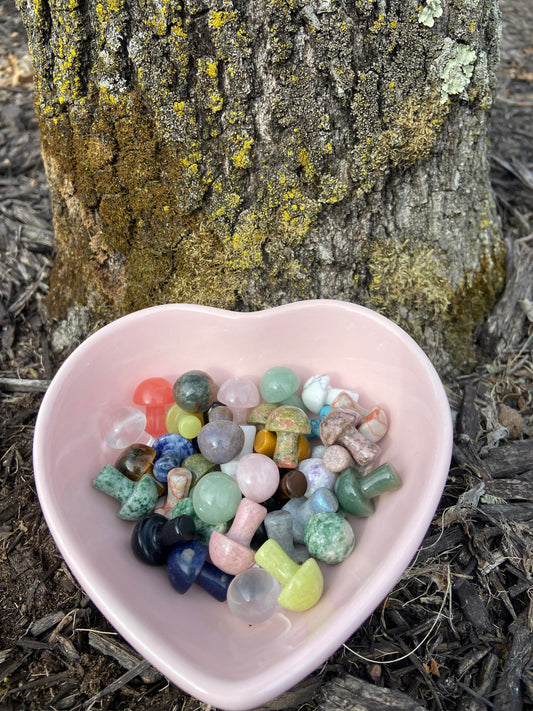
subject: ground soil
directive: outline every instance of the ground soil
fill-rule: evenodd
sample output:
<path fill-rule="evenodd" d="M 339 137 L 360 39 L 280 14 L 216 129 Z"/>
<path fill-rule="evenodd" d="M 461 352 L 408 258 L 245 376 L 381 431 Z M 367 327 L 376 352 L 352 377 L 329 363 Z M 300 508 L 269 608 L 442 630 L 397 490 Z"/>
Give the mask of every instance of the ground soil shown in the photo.
<path fill-rule="evenodd" d="M 359 630 L 324 665 L 301 684 L 269 705 L 273 709 L 464 709 L 475 711 L 533 708 L 533 364 L 533 6 L 529 0 L 501 0 L 504 22 L 501 65 L 490 127 L 492 178 L 509 255 L 507 289 L 491 317 L 479 329 L 479 364 L 472 372 L 446 383 L 455 424 L 454 456 L 443 497 L 419 552 L 395 589 Z M 33 479 L 32 442 L 36 413 L 49 380 L 69 352 L 59 345 L 76 341 L 76 333 L 61 341 L 46 308 L 47 283 L 54 256 L 50 208 L 32 103 L 32 77 L 23 28 L 11 0 L 0 0 L 0 319 L 2 347 L 0 355 L 0 709 L 195 709 L 205 705 L 183 693 L 151 668 L 128 674 L 140 659 L 114 631 L 76 583 L 57 550 L 41 513 Z"/>

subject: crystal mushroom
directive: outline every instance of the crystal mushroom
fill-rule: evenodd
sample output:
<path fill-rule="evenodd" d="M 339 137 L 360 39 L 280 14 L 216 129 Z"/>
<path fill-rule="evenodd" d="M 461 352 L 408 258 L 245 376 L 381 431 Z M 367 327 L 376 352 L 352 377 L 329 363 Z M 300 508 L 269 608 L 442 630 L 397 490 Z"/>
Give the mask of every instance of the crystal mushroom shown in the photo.
<path fill-rule="evenodd" d="M 295 393 L 299 388 L 301 381 L 299 375 L 291 368 L 284 366 L 274 366 L 266 371 L 262 377 L 259 385 L 261 395 L 264 401 L 271 403 L 280 403 Z"/>
<path fill-rule="evenodd" d="M 354 532 L 350 524 L 343 515 L 335 512 L 322 512 L 314 515 L 306 522 L 304 534 L 304 544 L 312 557 L 328 564 L 336 564 L 341 562 L 353 551 L 355 544 L 355 537 Z"/>
<path fill-rule="evenodd" d="M 156 484 L 152 477 L 148 474 L 143 475 L 136 483 L 132 481 L 112 465 L 105 465 L 93 481 L 93 487 L 119 500 L 123 504 L 118 513 L 119 518 L 126 520 L 140 519 L 153 509 L 159 497 Z"/>
<path fill-rule="evenodd" d="M 356 411 L 348 408 L 337 408 L 332 410 L 320 421 L 320 437 L 323 443 L 328 446 L 339 443 L 347 449 L 357 464 L 364 466 L 369 465 L 380 453 L 380 447 L 360 433 L 357 429 L 361 417 Z"/>
<path fill-rule="evenodd" d="M 390 463 L 384 463 L 370 473 L 360 477 L 355 469 L 350 467 L 340 474 L 335 487 L 335 491 L 341 508 L 345 511 L 355 516 L 367 516 L 373 513 L 375 508 L 372 498 L 387 492 L 399 489 L 402 484 L 400 477 L 394 468 Z"/>
<path fill-rule="evenodd" d="M 258 389 L 254 382 L 248 378 L 244 377 L 232 377 L 223 382 L 218 391 L 217 399 L 230 408 L 233 414 L 233 421 L 240 425 L 247 425 L 247 418 L 249 410 L 259 404 L 260 400 L 260 394 Z"/>
<path fill-rule="evenodd" d="M 321 571 L 316 561 L 311 557 L 300 566 L 287 555 L 276 541 L 269 539 L 258 549 L 255 555 L 255 559 L 258 564 L 273 575 L 281 583 L 282 589 L 277 601 L 282 607 L 294 611 L 304 611 L 314 606 L 319 600 L 322 594 L 324 585 Z"/>
<path fill-rule="evenodd" d="M 236 575 L 253 565 L 255 552 L 250 548 L 250 543 L 256 530 L 263 521 L 267 513 L 267 509 L 251 499 L 243 498 L 240 503 L 230 530 L 225 534 L 213 531 L 209 543 L 209 555 L 213 564 L 228 574 Z"/>
<path fill-rule="evenodd" d="M 154 437 L 157 437 L 166 432 L 166 410 L 167 406 L 174 402 L 172 386 L 166 379 L 158 377 L 153 377 L 144 380 L 136 386 L 133 396 L 133 402 L 137 405 L 144 406 L 146 415 L 146 432 Z"/>
<path fill-rule="evenodd" d="M 192 482 L 192 475 L 190 471 L 185 468 L 180 467 L 169 470 L 167 481 L 168 490 L 166 498 L 162 505 L 154 509 L 154 513 L 163 515 L 167 518 L 171 518 L 173 510 L 178 501 L 187 496 Z"/>
<path fill-rule="evenodd" d="M 280 475 L 278 467 L 272 459 L 264 454 L 254 453 L 250 453 L 240 459 L 236 471 L 236 480 L 243 495 L 251 500 L 261 503 L 274 495 L 278 488 L 280 483 Z"/>
<path fill-rule="evenodd" d="M 171 549 L 177 545 L 191 541 L 195 534 L 195 525 L 193 520 L 190 516 L 182 515 L 170 520 L 164 516 L 157 513 L 153 513 L 138 521 L 133 530 L 131 540 L 132 549 L 136 557 L 146 564 L 156 566 L 164 564 Z"/>
<path fill-rule="evenodd" d="M 207 546 L 197 541 L 193 541 L 174 547 L 167 556 L 167 575 L 171 585 L 181 594 L 185 594 L 195 582 L 218 601 L 223 602 L 227 599 L 227 591 L 233 577 L 222 571 L 207 561 L 208 550 Z"/>
<path fill-rule="evenodd" d="M 281 468 L 293 469 L 298 466 L 298 434 L 309 434 L 311 430 L 309 420 L 306 414 L 299 408 L 287 405 L 278 407 L 269 416 L 265 424 L 266 430 L 276 433 L 276 446 L 273 458 L 277 465 Z"/>
<path fill-rule="evenodd" d="M 283 505 L 282 510 L 289 512 L 292 518 L 292 526 L 293 538 L 296 543 L 304 544 L 304 532 L 307 521 L 314 515 L 321 512 L 336 512 L 339 507 L 339 502 L 335 494 L 329 489 L 324 487 L 316 490 L 310 497 L 292 498 Z"/>
<path fill-rule="evenodd" d="M 157 454 L 155 449 L 148 445 L 137 443 L 125 448 L 118 457 L 114 465 L 119 471 L 133 481 L 137 481 L 145 474 L 150 474 L 153 478 L 153 463 Z M 158 494 L 161 496 L 165 494 L 167 490 L 166 483 L 157 481 L 154 477 L 158 490 Z"/>
<path fill-rule="evenodd" d="M 173 400 L 183 411 L 194 413 L 203 413 L 208 410 L 215 400 L 217 388 L 216 384 L 208 373 L 200 370 L 192 370 L 184 373 L 176 380 L 173 386 Z"/>
<path fill-rule="evenodd" d="M 227 596 L 228 607 L 234 616 L 249 624 L 255 624 L 263 622 L 270 618 L 278 608 L 278 598 L 281 591 L 281 584 L 269 572 L 259 567 L 254 567 L 246 570 L 236 576 L 229 585 Z"/>
<path fill-rule="evenodd" d="M 198 447 L 204 457 L 215 464 L 222 464 L 230 461 L 239 454 L 245 442 L 245 436 L 241 427 L 232 421 L 228 420 L 218 420 L 213 422 L 208 422 L 200 431 L 197 439 Z"/>

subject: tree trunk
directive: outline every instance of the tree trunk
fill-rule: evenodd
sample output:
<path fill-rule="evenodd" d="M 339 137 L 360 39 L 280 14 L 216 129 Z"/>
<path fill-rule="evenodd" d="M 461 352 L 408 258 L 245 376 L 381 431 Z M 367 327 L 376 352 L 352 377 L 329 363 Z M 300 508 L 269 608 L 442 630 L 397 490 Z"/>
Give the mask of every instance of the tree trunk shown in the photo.
<path fill-rule="evenodd" d="M 93 322 L 158 303 L 182 300 L 247 311 L 305 298 L 337 298 L 361 303 L 383 312 L 412 333 L 441 370 L 464 363 L 472 356 L 472 329 L 493 305 L 504 278 L 504 250 L 488 177 L 487 124 L 501 26 L 495 0 L 337 0 L 19 0 L 35 69 L 36 108 L 42 132 L 42 149 L 51 191 L 58 258 L 51 287 L 52 303 L 60 316 L 75 304 L 87 308 Z"/>

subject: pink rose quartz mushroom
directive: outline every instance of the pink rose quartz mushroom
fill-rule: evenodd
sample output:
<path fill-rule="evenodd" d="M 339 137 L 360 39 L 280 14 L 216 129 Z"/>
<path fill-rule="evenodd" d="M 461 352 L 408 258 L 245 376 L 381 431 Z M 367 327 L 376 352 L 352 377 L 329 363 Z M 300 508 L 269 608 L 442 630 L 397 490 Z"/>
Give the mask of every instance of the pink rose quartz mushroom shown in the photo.
<path fill-rule="evenodd" d="M 232 377 L 227 380 L 220 386 L 217 396 L 218 401 L 231 408 L 233 415 L 233 421 L 237 424 L 243 425 L 247 424 L 247 420 L 248 410 L 260 403 L 260 395 L 259 390 L 255 383 L 248 378 L 244 377 Z"/>

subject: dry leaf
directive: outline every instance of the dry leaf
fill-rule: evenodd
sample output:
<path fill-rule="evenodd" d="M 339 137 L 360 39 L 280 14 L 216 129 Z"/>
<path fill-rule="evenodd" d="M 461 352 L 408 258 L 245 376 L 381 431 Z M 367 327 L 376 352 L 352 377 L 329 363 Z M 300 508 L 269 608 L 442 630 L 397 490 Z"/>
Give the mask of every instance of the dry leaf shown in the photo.
<path fill-rule="evenodd" d="M 423 666 L 427 673 L 431 673 L 433 675 L 440 678 L 440 674 L 436 660 L 432 657 L 429 665 L 423 662 Z"/>

